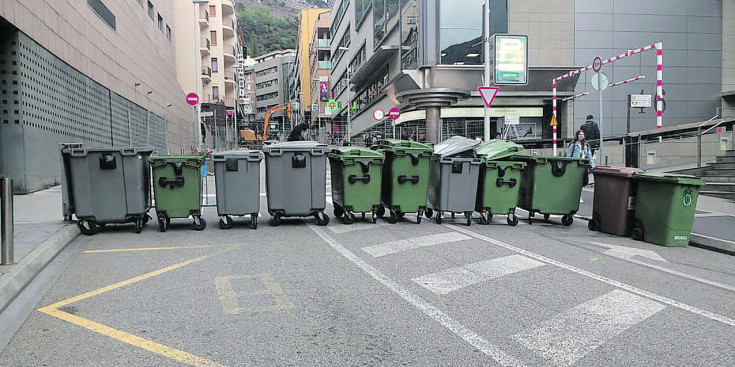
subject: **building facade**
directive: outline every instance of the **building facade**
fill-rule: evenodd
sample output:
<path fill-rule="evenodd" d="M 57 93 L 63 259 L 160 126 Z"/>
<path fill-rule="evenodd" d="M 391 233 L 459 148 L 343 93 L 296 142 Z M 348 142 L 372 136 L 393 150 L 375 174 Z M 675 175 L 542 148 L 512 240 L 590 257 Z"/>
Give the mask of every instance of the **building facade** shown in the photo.
<path fill-rule="evenodd" d="M 311 111 L 310 108 L 314 100 L 310 87 L 312 78 L 311 69 L 311 45 L 313 38 L 316 23 L 323 13 L 329 13 L 329 9 L 314 8 L 312 9 L 304 9 L 300 11 L 299 27 L 296 52 L 297 56 L 292 71 L 292 84 L 289 89 L 290 93 L 289 98 L 292 101 L 299 101 L 299 108 L 293 110 L 294 118 L 300 121 L 305 119 L 310 120 Z"/>
<path fill-rule="evenodd" d="M 189 1 L 176 1 L 176 16 L 179 23 L 193 26 L 179 28 L 175 33 L 176 39 L 177 67 L 179 82 L 184 90 L 195 92 L 200 96 L 201 117 L 204 125 L 204 141 L 207 146 L 217 149 L 224 149 L 234 143 L 235 107 L 238 96 L 238 88 L 236 67 L 240 46 L 237 36 L 237 22 L 234 0 L 211 0 L 207 3 L 193 3 Z"/>
<path fill-rule="evenodd" d="M 185 101 L 185 94 L 177 80 L 175 33 L 182 24 L 176 23 L 174 0 L 143 0 L 133 1 L 111 0 L 59 1 L 39 0 L 30 1 L 10 0 L 0 4 L 0 176 L 13 177 L 15 193 L 33 192 L 60 182 L 60 163 L 58 157 L 58 144 L 66 142 L 81 142 L 88 146 L 155 146 L 158 153 L 173 153 L 188 152 L 195 146 L 196 136 L 190 109 Z"/>
<path fill-rule="evenodd" d="M 502 85 L 490 111 L 492 136 L 498 134 L 534 147 L 550 146 L 552 139 L 552 78 L 592 63 L 594 56 L 606 58 L 658 42 L 664 42 L 664 125 L 669 126 L 706 120 L 731 107 L 732 47 L 725 40 L 732 40 L 732 0 L 705 0 L 701 2 L 656 0 L 641 4 L 630 1 L 518 0 L 490 0 L 490 33 L 528 35 L 528 85 Z M 340 126 L 349 120 L 352 140 L 362 140 L 365 134 L 400 137 L 413 136 L 421 140 L 438 141 L 457 134 L 473 137 L 482 135 L 484 108 L 477 88 L 483 84 L 483 0 L 464 0 L 460 6 L 452 0 L 336 0 L 332 8 L 330 25 L 332 62 L 330 98 L 338 99 L 338 107 L 333 116 L 334 128 L 346 133 Z M 603 92 L 603 109 L 611 119 L 603 132 L 608 135 L 625 134 L 627 94 L 656 94 L 656 56 L 654 52 L 607 65 L 603 68 L 612 83 L 639 76 L 646 78 Z M 590 85 L 591 73 L 583 73 L 558 84 L 558 118 L 560 139 L 570 139 L 587 114 L 599 115 L 597 92 Z M 631 131 L 647 130 L 656 124 L 655 107 L 631 119 Z M 376 108 L 385 111 L 397 106 L 403 114 L 394 123 L 388 119 L 377 121 L 372 117 Z M 519 124 L 505 125 L 507 117 Z M 576 98 L 572 96 L 585 92 L 589 94 Z"/>
<path fill-rule="evenodd" d="M 256 63 L 254 67 L 255 73 L 256 115 L 256 120 L 259 125 L 256 131 L 262 131 L 268 134 L 275 134 L 290 130 L 291 127 L 286 125 L 290 120 L 286 109 L 272 114 L 269 122 L 268 131 L 265 131 L 263 126 L 266 113 L 270 108 L 278 106 L 285 106 L 290 103 L 289 96 L 290 87 L 293 82 L 292 75 L 292 69 L 296 59 L 296 55 L 295 50 L 283 50 L 269 53 L 255 58 Z"/>
<path fill-rule="evenodd" d="M 330 13 L 326 12 L 319 15 L 316 21 L 311 41 L 309 47 L 309 88 L 311 99 L 310 106 L 306 107 L 311 111 L 309 120 L 310 125 L 317 127 L 316 131 L 321 136 L 331 131 L 331 110 L 328 106 L 330 85 L 330 76 L 332 67 L 331 62 L 330 36 L 329 32 L 330 20 Z"/>

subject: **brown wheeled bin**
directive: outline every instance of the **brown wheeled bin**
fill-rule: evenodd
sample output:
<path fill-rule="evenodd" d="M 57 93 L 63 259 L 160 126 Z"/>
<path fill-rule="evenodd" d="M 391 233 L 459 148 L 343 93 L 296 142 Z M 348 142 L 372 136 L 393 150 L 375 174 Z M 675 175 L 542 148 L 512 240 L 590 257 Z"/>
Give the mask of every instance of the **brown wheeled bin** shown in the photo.
<path fill-rule="evenodd" d="M 595 184 L 592 219 L 588 223 L 588 229 L 621 236 L 628 236 L 634 225 L 634 219 L 636 187 L 632 177 L 635 172 L 644 172 L 639 168 L 620 167 L 598 166 L 592 170 L 595 180 Z"/>

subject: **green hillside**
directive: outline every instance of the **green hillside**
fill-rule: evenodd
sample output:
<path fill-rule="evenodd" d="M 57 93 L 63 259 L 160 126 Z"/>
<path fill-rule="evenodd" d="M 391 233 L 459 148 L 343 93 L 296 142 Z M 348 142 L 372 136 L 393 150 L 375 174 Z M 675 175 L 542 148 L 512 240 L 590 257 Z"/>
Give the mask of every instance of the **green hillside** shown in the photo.
<path fill-rule="evenodd" d="M 274 51 L 286 49 L 295 49 L 298 31 L 298 18 L 286 16 L 284 17 L 278 17 L 273 15 L 268 7 L 247 8 L 241 4 L 237 4 L 237 14 L 238 24 L 243 30 L 245 42 L 251 56 L 256 57 Z"/>

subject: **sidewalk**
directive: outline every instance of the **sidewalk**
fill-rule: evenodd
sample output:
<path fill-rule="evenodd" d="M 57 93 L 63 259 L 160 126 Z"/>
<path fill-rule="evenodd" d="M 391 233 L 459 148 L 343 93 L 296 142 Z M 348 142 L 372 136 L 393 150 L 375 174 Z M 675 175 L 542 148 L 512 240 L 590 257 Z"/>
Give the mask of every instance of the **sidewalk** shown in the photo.
<path fill-rule="evenodd" d="M 27 195 L 14 195 L 14 265 L 0 266 L 0 313 L 4 310 L 7 306 L 45 266 L 79 234 L 78 227 L 72 223 L 65 223 L 61 214 L 61 187 L 57 186 L 52 188 Z"/>
<path fill-rule="evenodd" d="M 727 252 L 731 254 L 735 254 L 735 220 L 735 202 L 723 199 L 699 195 L 697 202 L 697 206 L 690 240 L 693 245 L 710 249 Z M 587 220 L 591 219 L 592 213 L 594 190 L 593 188 L 585 188 L 582 193 L 582 198 L 584 202 L 580 203 L 580 209 L 577 214 L 578 217 Z"/>

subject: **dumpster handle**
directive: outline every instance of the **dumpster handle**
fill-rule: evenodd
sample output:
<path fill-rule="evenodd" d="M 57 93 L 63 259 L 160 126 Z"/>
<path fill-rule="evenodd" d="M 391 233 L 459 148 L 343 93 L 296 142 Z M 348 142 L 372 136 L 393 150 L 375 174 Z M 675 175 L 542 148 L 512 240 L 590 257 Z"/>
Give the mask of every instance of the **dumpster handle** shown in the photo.
<path fill-rule="evenodd" d="M 358 181 L 362 181 L 366 184 L 370 182 L 370 175 L 368 174 L 363 177 L 358 177 L 355 175 L 349 175 L 348 177 L 348 181 L 351 183 L 349 184 L 353 184 Z"/>
<path fill-rule="evenodd" d="M 111 154 L 102 154 L 99 158 L 99 166 L 101 170 L 112 170 L 117 168 L 116 165 L 116 157 Z"/>
<path fill-rule="evenodd" d="M 367 162 L 363 161 L 359 161 L 357 162 L 361 167 L 361 169 L 363 174 L 367 174 L 369 171 L 369 167 L 370 163 L 368 160 Z"/>
<path fill-rule="evenodd" d="M 497 178 L 496 181 L 496 186 L 498 187 L 502 187 L 503 184 L 508 184 L 510 188 L 512 188 L 517 184 L 517 180 L 513 178 L 509 179 L 510 180 L 505 180 L 502 178 Z"/>
<path fill-rule="evenodd" d="M 411 158 L 412 164 L 414 166 L 418 165 L 419 161 L 419 154 L 409 154 Z"/>
<path fill-rule="evenodd" d="M 415 175 L 409 178 L 405 175 L 399 175 L 398 178 L 398 182 L 399 184 L 403 184 L 408 181 L 412 182 L 414 185 L 419 183 L 419 176 L 417 175 Z"/>
<path fill-rule="evenodd" d="M 558 161 L 553 161 L 551 162 L 551 166 L 552 174 L 556 177 L 560 177 L 564 175 L 565 173 L 568 162 Z"/>
<path fill-rule="evenodd" d="M 174 166 L 174 172 L 176 175 L 177 176 L 181 176 L 183 173 L 183 168 L 184 162 L 175 162 L 171 164 Z"/>
<path fill-rule="evenodd" d="M 177 186 L 179 187 L 184 186 L 185 180 L 183 176 L 176 177 L 175 179 L 171 180 L 170 181 L 166 176 L 160 178 L 158 182 L 160 186 L 164 187 L 168 186 L 172 189 Z"/>

